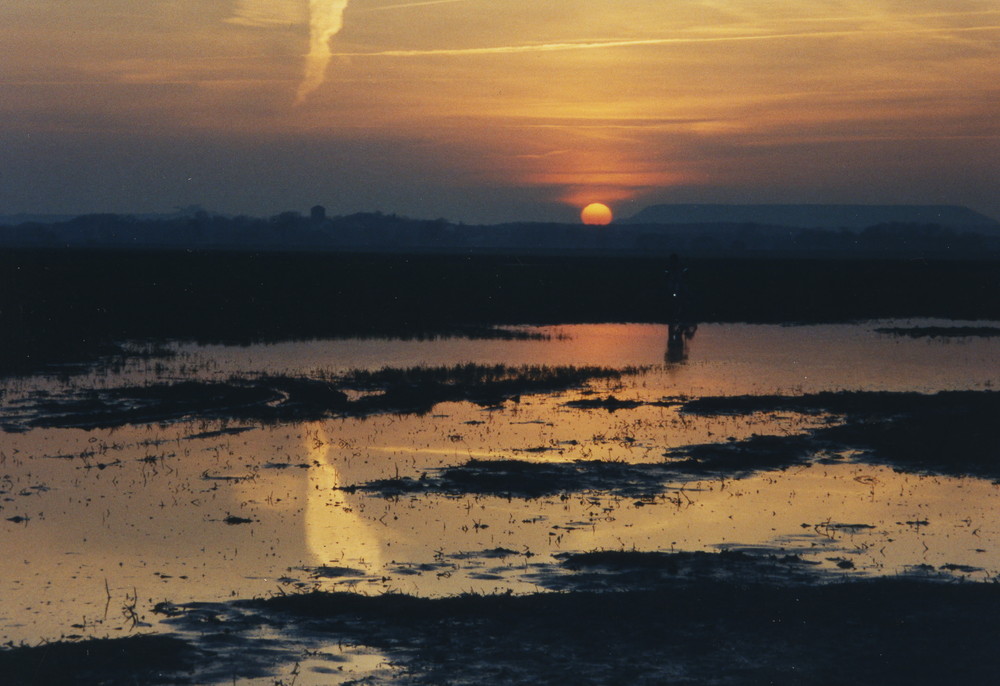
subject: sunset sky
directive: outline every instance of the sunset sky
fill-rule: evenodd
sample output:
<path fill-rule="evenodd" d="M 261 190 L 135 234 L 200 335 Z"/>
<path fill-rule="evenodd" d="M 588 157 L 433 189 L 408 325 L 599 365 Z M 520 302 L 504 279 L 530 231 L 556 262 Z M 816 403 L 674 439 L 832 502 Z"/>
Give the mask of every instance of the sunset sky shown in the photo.
<path fill-rule="evenodd" d="M 809 203 L 958 203 L 1000 218 L 1000 0 L 628 0 L 142 0 L 16 0 L 0 4 L 0 213 L 162 212 L 194 203 L 219 212 L 267 215 L 323 203 L 331 215 L 373 210 L 470 222 L 537 220 L 575 221 L 583 204 L 604 201 L 622 218 L 656 202 Z"/>

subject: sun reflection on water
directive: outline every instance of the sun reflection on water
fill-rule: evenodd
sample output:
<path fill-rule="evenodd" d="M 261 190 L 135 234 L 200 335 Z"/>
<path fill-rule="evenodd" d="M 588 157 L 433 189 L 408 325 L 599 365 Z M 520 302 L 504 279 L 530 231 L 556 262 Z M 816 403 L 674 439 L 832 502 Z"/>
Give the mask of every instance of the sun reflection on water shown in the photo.
<path fill-rule="evenodd" d="M 317 565 L 339 564 L 346 566 L 356 566 L 366 571 L 377 571 L 383 567 L 382 542 L 374 530 L 374 524 L 348 503 L 348 499 L 340 489 L 347 484 L 342 482 L 340 471 L 330 456 L 333 446 L 333 440 L 322 423 L 318 422 L 305 427 L 303 446 L 310 460 L 316 467 L 309 481 L 304 517 L 304 526 L 307 549 L 312 553 Z"/>

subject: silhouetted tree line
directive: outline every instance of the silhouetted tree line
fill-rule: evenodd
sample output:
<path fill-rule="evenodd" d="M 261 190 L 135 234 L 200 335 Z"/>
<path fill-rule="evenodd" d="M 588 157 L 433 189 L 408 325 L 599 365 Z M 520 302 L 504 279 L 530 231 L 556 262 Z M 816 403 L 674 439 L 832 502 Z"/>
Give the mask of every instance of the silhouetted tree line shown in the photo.
<path fill-rule="evenodd" d="M 926 257 L 980 258 L 986 255 L 1000 256 L 1000 236 L 957 231 L 944 226 L 919 224 L 879 224 L 860 231 L 805 229 L 745 224 L 640 225 L 617 224 L 605 227 L 549 223 L 514 223 L 495 225 L 459 225 L 443 219 L 424 220 L 377 212 L 327 217 L 322 206 L 315 206 L 308 216 L 291 210 L 266 218 L 223 216 L 196 209 L 184 215 L 153 219 L 111 214 L 92 214 L 57 223 L 26 223 L 15 226 L 0 226 L 0 246 L 80 248 L 84 247 L 237 250 L 285 250 L 427 252 L 475 252 L 636 255 L 681 253 L 694 256 L 734 256 Z"/>

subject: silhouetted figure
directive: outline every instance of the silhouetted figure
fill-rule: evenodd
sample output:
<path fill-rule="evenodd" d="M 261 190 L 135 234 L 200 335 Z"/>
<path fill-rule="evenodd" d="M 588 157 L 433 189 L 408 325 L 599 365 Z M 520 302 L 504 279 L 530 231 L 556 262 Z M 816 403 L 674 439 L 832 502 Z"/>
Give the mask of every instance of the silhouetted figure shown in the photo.
<path fill-rule="evenodd" d="M 671 254 L 665 272 L 667 279 L 668 336 L 667 347 L 664 358 L 667 364 L 676 364 L 685 362 L 688 357 L 689 343 L 698 328 L 693 319 L 692 301 L 686 278 L 688 270 L 681 265 L 679 257 L 675 254 Z"/>
<path fill-rule="evenodd" d="M 686 280 L 687 268 L 681 266 L 679 256 L 671 253 L 665 273 L 667 278 L 668 314 L 670 322 L 677 322 L 684 318 L 689 304 L 688 302 L 689 296 Z"/>
<path fill-rule="evenodd" d="M 315 224 L 320 224 L 326 221 L 326 208 L 320 205 L 316 205 L 311 208 L 310 213 L 310 221 Z"/>

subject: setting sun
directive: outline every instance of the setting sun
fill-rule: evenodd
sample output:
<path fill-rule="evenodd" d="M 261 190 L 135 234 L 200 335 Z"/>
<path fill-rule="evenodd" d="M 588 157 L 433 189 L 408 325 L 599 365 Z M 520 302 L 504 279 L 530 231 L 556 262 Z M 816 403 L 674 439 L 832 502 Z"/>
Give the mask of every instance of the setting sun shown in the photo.
<path fill-rule="evenodd" d="M 607 205 L 600 203 L 592 203 L 584 207 L 581 213 L 581 219 L 584 224 L 591 225 L 606 225 L 610 223 L 613 217 L 611 209 Z"/>

